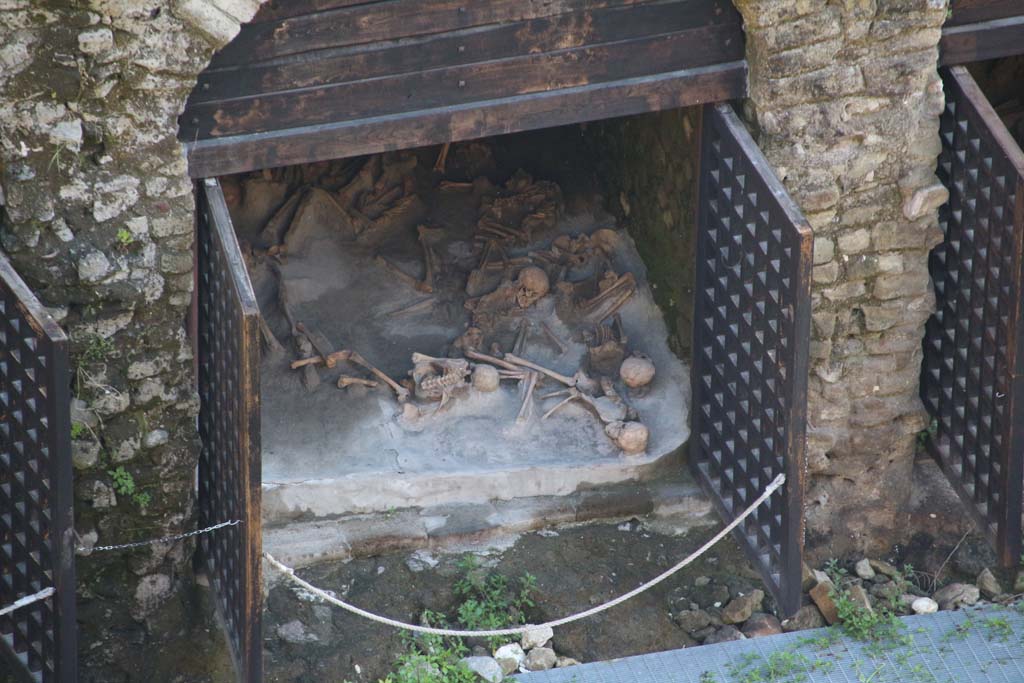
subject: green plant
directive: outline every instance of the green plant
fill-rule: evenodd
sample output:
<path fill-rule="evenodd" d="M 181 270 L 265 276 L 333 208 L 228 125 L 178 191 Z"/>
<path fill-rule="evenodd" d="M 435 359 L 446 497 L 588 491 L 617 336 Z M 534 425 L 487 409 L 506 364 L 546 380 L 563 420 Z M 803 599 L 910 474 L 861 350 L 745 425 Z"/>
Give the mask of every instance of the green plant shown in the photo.
<path fill-rule="evenodd" d="M 126 470 L 122 465 L 116 468 L 107 472 L 113 478 L 113 488 L 118 495 L 129 497 L 138 507 L 143 508 L 147 507 L 152 501 L 151 495 L 147 492 L 138 490 L 132 474 Z"/>
<path fill-rule="evenodd" d="M 126 228 L 122 228 L 117 231 L 116 236 L 118 247 L 123 250 L 128 248 L 135 243 L 135 239 L 132 233 Z"/>
<path fill-rule="evenodd" d="M 397 659 L 395 672 L 380 680 L 379 683 L 477 683 L 477 676 L 459 661 L 469 652 L 466 647 L 460 640 L 429 634 L 425 634 L 414 637 L 406 637 L 406 650 Z M 444 615 L 425 610 L 422 621 L 428 625 L 444 625 Z"/>
<path fill-rule="evenodd" d="M 71 426 L 70 434 L 72 439 L 79 439 L 83 437 L 87 431 L 87 427 L 82 423 L 74 422 Z"/>
<path fill-rule="evenodd" d="M 729 675 L 734 683 L 801 683 L 808 680 L 808 674 L 815 671 L 828 672 L 835 666 L 831 660 L 820 659 L 814 660 L 791 648 L 772 652 L 766 657 L 756 653 L 751 653 L 739 658 L 737 662 L 729 665 Z"/>
<path fill-rule="evenodd" d="M 80 355 L 80 360 L 85 363 L 96 364 L 106 362 L 115 350 L 113 343 L 108 339 L 95 335 L 88 339 Z"/>
<path fill-rule="evenodd" d="M 986 634 L 989 640 L 998 640 L 1002 642 L 1008 642 L 1013 634 L 1013 628 L 1005 617 L 992 617 L 985 620 L 983 624 Z"/>
<path fill-rule="evenodd" d="M 535 577 L 527 573 L 513 583 L 506 576 L 482 571 L 473 555 L 467 555 L 458 564 L 463 576 L 454 585 L 455 595 L 463 599 L 456 610 L 457 620 L 469 630 L 492 630 L 505 628 L 526 623 L 526 610 L 535 606 L 532 596 L 537 586 Z M 495 637 L 487 639 L 493 650 L 509 640 Z"/>

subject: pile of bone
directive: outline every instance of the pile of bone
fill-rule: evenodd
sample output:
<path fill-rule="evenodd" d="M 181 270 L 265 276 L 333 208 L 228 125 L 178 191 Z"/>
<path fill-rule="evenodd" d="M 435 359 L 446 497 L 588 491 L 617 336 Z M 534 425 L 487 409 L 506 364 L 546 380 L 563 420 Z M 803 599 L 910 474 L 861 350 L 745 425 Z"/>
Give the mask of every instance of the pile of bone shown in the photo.
<path fill-rule="evenodd" d="M 417 223 L 425 214 L 426 208 L 416 191 L 416 156 L 404 153 L 388 153 L 361 159 L 324 162 L 265 170 L 250 174 L 223 178 L 221 184 L 233 221 L 243 234 L 253 235 L 251 244 L 243 245 L 247 255 L 279 257 L 298 250 L 303 239 L 325 221 L 347 239 L 373 246 L 401 230 Z"/>
<path fill-rule="evenodd" d="M 649 438 L 649 429 L 639 421 L 636 411 L 619 394 L 611 378 L 604 377 L 594 380 L 582 368 L 570 377 L 510 353 L 498 357 L 463 347 L 466 358 L 441 358 L 413 353 L 412 396 L 419 400 L 404 402 L 402 418 L 407 425 L 416 425 L 426 414 L 425 402 L 439 402 L 433 413 L 443 408 L 453 396 L 464 395 L 472 390 L 485 393 L 497 391 L 502 380 L 513 380 L 523 386 L 524 399 L 517 417 L 518 424 L 530 420 L 537 387 L 540 382 L 550 380 L 562 385 L 561 389 L 540 396 L 541 401 L 556 398 L 562 399 L 542 415 L 541 420 L 547 420 L 560 408 L 572 401 L 581 401 L 603 423 L 605 434 L 626 454 L 642 453 L 646 448 Z M 654 378 L 655 372 L 654 364 L 647 357 L 636 355 L 623 359 L 619 368 L 619 376 L 623 383 L 632 389 L 644 391 Z"/>

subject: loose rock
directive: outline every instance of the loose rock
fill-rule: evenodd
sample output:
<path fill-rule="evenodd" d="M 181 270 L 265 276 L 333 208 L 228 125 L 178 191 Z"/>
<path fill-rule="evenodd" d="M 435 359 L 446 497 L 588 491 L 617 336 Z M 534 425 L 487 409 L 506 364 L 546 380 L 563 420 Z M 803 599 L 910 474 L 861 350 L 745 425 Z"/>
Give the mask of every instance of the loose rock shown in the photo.
<path fill-rule="evenodd" d="M 933 595 L 933 599 L 938 603 L 939 609 L 944 610 L 950 610 L 965 605 L 969 606 L 975 604 L 980 596 L 980 592 L 977 587 L 969 584 L 953 583 L 942 588 Z"/>
<path fill-rule="evenodd" d="M 835 624 L 838 620 L 838 615 L 836 606 L 832 597 L 833 585 L 830 581 L 817 584 L 810 592 L 810 596 L 829 625 Z"/>
<path fill-rule="evenodd" d="M 709 614 L 703 610 L 684 610 L 672 616 L 675 623 L 688 633 L 692 634 L 708 626 L 711 622 L 711 618 Z"/>
<path fill-rule="evenodd" d="M 520 643 L 524 651 L 528 651 L 534 648 L 542 647 L 552 639 L 554 634 L 552 628 L 548 627 L 539 627 L 530 630 L 522 634 Z"/>
<path fill-rule="evenodd" d="M 1015 580 L 1013 590 L 1014 594 L 1020 594 L 1024 593 L 1024 569 L 1018 572 Z"/>
<path fill-rule="evenodd" d="M 847 589 L 847 596 L 856 604 L 862 608 L 872 612 L 873 610 L 867 593 L 861 585 L 856 584 Z"/>
<path fill-rule="evenodd" d="M 911 604 L 912 611 L 916 614 L 929 614 L 937 612 L 939 608 L 938 603 L 933 599 L 926 597 L 921 597 L 914 600 Z"/>
<path fill-rule="evenodd" d="M 555 667 L 557 657 L 553 649 L 545 647 L 534 647 L 526 656 L 523 667 L 526 671 L 544 671 Z"/>
<path fill-rule="evenodd" d="M 751 614 L 756 610 L 761 608 L 764 597 L 763 591 L 756 589 L 749 593 L 737 597 L 730 601 L 722 610 L 721 616 L 722 620 L 725 624 L 734 624 L 743 622 L 750 618 Z"/>
<path fill-rule="evenodd" d="M 313 642 L 317 642 L 319 639 L 315 634 L 308 632 L 301 620 L 293 620 L 277 627 L 277 633 L 280 638 L 285 641 L 294 644 L 300 644 Z"/>
<path fill-rule="evenodd" d="M 894 566 L 884 561 L 871 559 L 869 563 L 871 567 L 874 571 L 882 574 L 891 578 L 894 578 L 900 575 L 900 571 Z"/>
<path fill-rule="evenodd" d="M 579 660 L 569 657 L 565 657 L 559 656 L 556 660 L 555 668 L 566 668 L 572 666 L 576 666 L 580 664 Z"/>
<path fill-rule="evenodd" d="M 864 580 L 869 580 L 875 577 L 876 573 L 874 569 L 872 568 L 869 560 L 866 558 L 859 561 L 855 564 L 855 572 L 858 577 Z"/>
<path fill-rule="evenodd" d="M 519 644 L 514 643 L 505 645 L 497 649 L 494 653 L 494 658 L 501 668 L 504 675 L 510 675 L 519 669 L 525 660 L 526 654 Z"/>
<path fill-rule="evenodd" d="M 482 656 L 474 656 L 461 659 L 461 661 L 465 666 L 476 674 L 479 679 L 488 683 L 500 683 L 504 678 L 504 673 L 502 668 L 494 658 Z"/>
<path fill-rule="evenodd" d="M 704 641 L 704 645 L 747 639 L 735 626 L 729 625 L 725 625 L 720 629 L 707 637 Z"/>
<path fill-rule="evenodd" d="M 771 635 L 776 635 L 782 633 L 782 627 L 779 621 L 775 616 L 765 613 L 753 613 L 742 627 L 741 632 L 748 638 L 753 638 Z"/>
<path fill-rule="evenodd" d="M 790 632 L 824 627 L 826 624 L 824 617 L 815 605 L 805 605 L 799 609 L 793 617 L 782 621 L 781 625 L 784 632 Z"/>
<path fill-rule="evenodd" d="M 991 599 L 1003 593 L 1002 588 L 998 580 L 993 574 L 990 569 L 986 568 L 981 571 L 976 580 L 976 583 L 981 595 L 989 599 Z"/>

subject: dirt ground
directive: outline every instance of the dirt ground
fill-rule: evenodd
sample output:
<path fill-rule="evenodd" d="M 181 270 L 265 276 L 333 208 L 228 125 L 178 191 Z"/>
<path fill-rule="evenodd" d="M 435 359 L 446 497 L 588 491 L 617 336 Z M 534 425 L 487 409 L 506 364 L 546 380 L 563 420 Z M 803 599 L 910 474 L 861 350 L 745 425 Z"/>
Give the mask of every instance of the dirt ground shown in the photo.
<path fill-rule="evenodd" d="M 677 534 L 670 519 L 634 519 L 620 523 L 598 523 L 525 534 L 491 550 L 479 549 L 481 564 L 513 579 L 528 572 L 537 578 L 536 609 L 527 615 L 530 622 L 539 623 L 577 612 L 619 595 L 656 576 L 704 543 L 719 528 L 717 524 Z M 266 681 L 275 683 L 315 681 L 374 683 L 389 672 L 405 641 L 396 631 L 333 608 L 278 581 L 270 590 L 264 620 Z M 699 559 L 662 584 L 609 612 L 556 630 L 553 645 L 558 654 L 587 662 L 691 646 L 697 644 L 670 619 L 670 604 L 694 601 L 704 608 L 764 585 L 730 535 Z M 460 575 L 457 564 L 468 550 L 448 553 L 403 553 L 314 566 L 298 573 L 308 581 L 368 610 L 415 623 L 425 608 L 452 616 L 456 602 L 452 587 Z M 936 473 L 926 466 L 918 475 L 919 494 L 914 502 L 911 525 L 918 530 L 909 543 L 893 547 L 885 559 L 899 565 L 913 563 L 925 585 L 938 573 L 941 583 L 956 580 L 971 582 L 984 567 L 995 567 L 995 556 L 986 541 L 968 524 L 959 503 Z M 710 577 L 711 585 L 695 586 L 697 577 Z M 769 595 L 762 610 L 772 613 L 774 605 Z M 1012 581 L 1009 572 L 996 571 L 1004 582 Z M 844 558 L 848 564 L 860 558 Z"/>

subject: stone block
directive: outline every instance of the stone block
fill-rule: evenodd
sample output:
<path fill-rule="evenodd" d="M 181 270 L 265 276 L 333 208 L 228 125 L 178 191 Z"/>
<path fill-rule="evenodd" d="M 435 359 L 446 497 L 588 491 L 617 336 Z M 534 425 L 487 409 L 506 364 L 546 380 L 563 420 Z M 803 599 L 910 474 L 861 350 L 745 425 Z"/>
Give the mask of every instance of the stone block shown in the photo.
<path fill-rule="evenodd" d="M 881 276 L 876 279 L 873 290 L 873 294 L 877 299 L 887 300 L 910 296 L 919 297 L 928 291 L 929 282 L 926 276 L 916 273 L 901 273 L 899 274 Z"/>
<path fill-rule="evenodd" d="M 855 299 L 862 297 L 867 293 L 866 284 L 862 281 L 850 281 L 821 291 L 822 295 L 827 299 L 834 302 Z"/>
<path fill-rule="evenodd" d="M 240 29 L 240 21 L 221 10 L 211 3 L 204 0 L 175 0 L 172 5 L 173 14 L 204 36 L 215 47 L 221 47 L 226 44 L 237 35 Z"/>
<path fill-rule="evenodd" d="M 849 254 L 859 253 L 865 251 L 871 247 L 871 235 L 868 229 L 861 228 L 853 231 L 840 234 L 837 239 L 840 253 Z"/>
<path fill-rule="evenodd" d="M 917 190 L 904 202 L 902 209 L 904 216 L 910 220 L 916 220 L 929 215 L 948 200 L 949 196 L 948 189 L 940 183 L 936 183 Z"/>
<path fill-rule="evenodd" d="M 812 270 L 812 282 L 816 284 L 829 284 L 835 282 L 839 276 L 840 268 L 837 262 L 832 261 L 821 265 L 815 265 Z"/>
<path fill-rule="evenodd" d="M 830 239 L 826 237 L 816 236 L 814 240 L 813 249 L 813 263 L 815 266 L 827 263 L 833 260 L 835 253 L 835 243 Z"/>
<path fill-rule="evenodd" d="M 95 55 L 109 51 L 114 45 L 113 33 L 108 27 L 100 27 L 95 29 L 84 31 L 78 35 L 78 42 L 79 48 L 84 54 Z"/>

